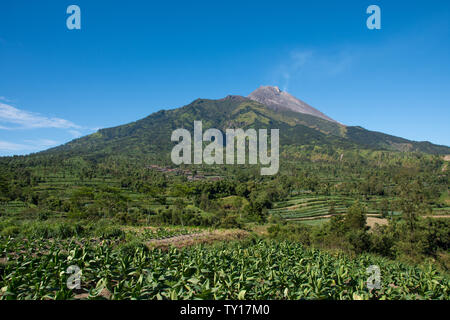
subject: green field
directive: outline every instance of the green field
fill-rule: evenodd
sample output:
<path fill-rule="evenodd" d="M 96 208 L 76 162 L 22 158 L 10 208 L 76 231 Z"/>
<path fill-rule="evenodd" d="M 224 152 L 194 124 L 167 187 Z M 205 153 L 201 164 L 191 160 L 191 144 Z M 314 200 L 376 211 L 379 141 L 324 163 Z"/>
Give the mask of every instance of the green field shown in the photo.
<path fill-rule="evenodd" d="M 277 202 L 274 206 L 274 208 L 270 210 L 270 213 L 278 215 L 285 219 L 308 218 L 314 217 L 319 219 L 323 216 L 329 215 L 332 207 L 334 208 L 336 214 L 344 214 L 347 212 L 347 208 L 351 206 L 355 201 L 355 199 L 350 197 L 336 196 L 321 196 L 304 195 L 293 197 L 286 201 Z M 381 213 L 375 208 L 380 199 L 375 198 L 374 200 L 362 202 L 368 207 L 367 214 L 378 215 Z"/>
<path fill-rule="evenodd" d="M 115 247 L 110 243 L 99 245 L 88 243 L 80 244 L 72 240 L 54 242 L 32 241 L 24 243 L 2 238 L 0 244 L 0 252 L 6 252 L 11 261 L 1 264 L 0 299 L 201 299 L 416 299 L 449 299 L 450 279 L 436 271 L 431 264 L 425 268 L 413 267 L 366 255 L 351 259 L 343 255 L 333 255 L 292 243 L 259 241 L 254 243 L 242 242 L 205 247 L 197 246 L 182 250 L 172 249 L 166 252 L 159 250 L 150 250 L 144 247 Z M 366 285 L 367 278 L 366 269 L 372 265 L 378 265 L 381 271 L 381 289 L 369 290 Z M 81 269 L 81 288 L 75 292 L 66 286 L 69 275 L 66 271 L 71 264 Z M 14 257 L 15 252 L 21 252 L 20 257 Z"/>
<path fill-rule="evenodd" d="M 442 159 L 433 155 L 366 150 L 347 151 L 314 146 L 290 146 L 282 151 L 283 164 L 278 175 L 264 178 L 252 167 L 208 166 L 182 168 L 202 177 L 194 181 L 178 171 L 161 171 L 149 169 L 154 159 L 111 154 L 86 156 L 39 155 L 0 159 L 0 299 L 244 299 L 448 299 L 448 289 L 450 225 L 448 197 L 449 173 L 442 171 Z M 366 267 L 377 264 L 382 272 L 382 288 L 371 292 L 366 285 Z M 67 270 L 73 264 L 82 270 L 82 286 L 80 290 L 67 288 Z"/>

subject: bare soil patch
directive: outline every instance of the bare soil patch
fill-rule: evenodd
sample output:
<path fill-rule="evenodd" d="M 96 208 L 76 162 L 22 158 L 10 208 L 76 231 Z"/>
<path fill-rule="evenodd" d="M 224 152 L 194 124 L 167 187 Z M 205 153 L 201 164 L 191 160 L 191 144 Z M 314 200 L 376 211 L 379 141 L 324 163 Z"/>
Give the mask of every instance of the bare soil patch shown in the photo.
<path fill-rule="evenodd" d="M 376 224 L 381 225 L 386 225 L 388 224 L 388 220 L 383 218 L 369 217 L 367 217 L 367 225 L 371 228 L 375 227 Z"/>
<path fill-rule="evenodd" d="M 176 236 L 164 239 L 158 239 L 152 240 L 147 242 L 147 245 L 152 248 L 167 248 L 173 246 L 179 248 L 204 243 L 211 243 L 217 241 L 226 241 L 242 239 L 248 236 L 249 234 L 247 231 L 235 229 L 228 230 L 218 230 L 206 231 L 199 233 L 183 235 Z"/>

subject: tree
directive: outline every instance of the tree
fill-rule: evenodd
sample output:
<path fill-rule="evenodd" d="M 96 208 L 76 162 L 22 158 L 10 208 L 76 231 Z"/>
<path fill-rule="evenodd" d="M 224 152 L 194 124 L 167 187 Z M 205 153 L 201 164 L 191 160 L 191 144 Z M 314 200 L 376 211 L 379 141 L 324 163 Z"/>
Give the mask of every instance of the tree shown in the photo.
<path fill-rule="evenodd" d="M 349 208 L 345 217 L 345 224 L 347 228 L 352 229 L 365 229 L 366 227 L 366 218 L 365 209 L 358 200 Z"/>
<path fill-rule="evenodd" d="M 380 207 L 381 211 L 381 215 L 385 218 L 388 216 L 389 212 L 389 207 L 390 209 L 389 202 L 386 198 L 382 198 L 384 199 L 381 202 Z"/>
<path fill-rule="evenodd" d="M 2 176 L 0 176 L 0 196 L 5 197 L 3 198 L 8 198 L 9 190 L 8 182 L 6 178 Z"/>

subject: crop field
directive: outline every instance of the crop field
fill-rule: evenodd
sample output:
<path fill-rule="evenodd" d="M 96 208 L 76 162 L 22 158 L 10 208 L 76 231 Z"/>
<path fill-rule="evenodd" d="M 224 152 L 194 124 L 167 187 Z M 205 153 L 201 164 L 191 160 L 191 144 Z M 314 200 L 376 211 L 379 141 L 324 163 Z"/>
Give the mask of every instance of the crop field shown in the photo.
<path fill-rule="evenodd" d="M 442 207 L 440 208 L 433 208 L 433 214 L 436 215 L 449 215 L 450 218 L 450 207 Z"/>
<path fill-rule="evenodd" d="M 319 226 L 325 223 L 330 221 L 330 219 L 328 218 L 317 218 L 313 219 L 309 219 L 301 220 L 294 221 L 294 222 L 307 225 L 314 226 Z"/>
<path fill-rule="evenodd" d="M 10 238 L 2 238 L 0 244 L 1 259 L 0 270 L 0 299 L 449 299 L 450 279 L 436 271 L 432 265 L 425 268 L 414 267 L 376 257 L 365 255 L 352 259 L 340 254 L 332 254 L 313 249 L 308 249 L 297 243 L 261 241 L 238 242 L 211 246 L 196 246 L 180 250 L 172 248 L 167 251 L 157 249 L 151 250 L 144 246 L 119 246 L 113 241 L 98 243 L 70 240 L 49 242 L 40 240 L 20 242 Z M 381 272 L 381 289 L 368 290 L 366 286 L 367 276 L 366 269 L 371 265 L 379 265 Z M 80 289 L 70 291 L 66 284 L 70 275 L 66 272 L 69 266 L 77 266 L 81 269 Z"/>
<path fill-rule="evenodd" d="M 251 171 L 218 171 L 219 180 L 190 181 L 184 176 L 163 173 L 123 162 L 120 168 L 114 168 L 115 161 L 86 167 L 60 167 L 59 159 L 52 167 L 42 164 L 25 173 L 19 170 L 12 176 L 7 162 L 2 172 L 6 178 L 0 181 L 0 190 L 8 190 L 0 198 L 0 300 L 29 299 L 276 299 L 449 299 L 449 206 L 446 180 L 436 174 L 424 174 L 421 183 L 410 187 L 411 176 L 388 178 L 397 173 L 397 167 L 368 183 L 379 167 L 353 175 L 353 165 L 343 172 L 325 163 L 314 164 L 315 175 L 306 167 L 273 179 L 255 179 Z M 367 268 L 371 266 L 378 266 L 381 273 L 379 289 L 369 289 Z M 80 288 L 72 288 L 74 275 L 79 276 Z M 395 219 L 381 218 L 385 211 Z M 342 215 L 342 219 L 331 219 L 331 215 Z M 411 209 L 414 215 L 402 214 Z"/>
<path fill-rule="evenodd" d="M 308 195 L 304 196 L 297 196 L 286 201 L 278 202 L 270 212 L 279 215 L 283 218 L 287 219 L 306 218 L 311 218 L 313 217 L 320 218 L 329 214 L 331 208 L 334 206 L 335 214 L 342 214 L 346 213 L 348 207 L 350 207 L 354 201 L 354 198 L 339 196 L 315 196 Z M 368 211 L 369 214 L 380 214 L 374 208 L 377 201 L 373 199 L 371 202 L 367 201 Z"/>
<path fill-rule="evenodd" d="M 274 207 L 269 212 L 284 219 L 295 220 L 297 219 L 306 223 L 315 225 L 329 220 L 330 209 L 334 207 L 334 215 L 341 215 L 346 213 L 348 208 L 355 202 L 355 199 L 351 197 L 339 196 L 322 196 L 302 195 L 293 197 L 288 200 L 275 203 Z M 379 205 L 381 198 L 377 197 L 373 197 L 370 199 L 360 200 L 367 208 L 367 215 L 374 217 L 381 217 L 381 213 L 379 209 Z M 443 208 L 433 208 L 433 214 L 437 215 L 440 214 L 450 214 L 450 209 L 445 207 Z M 400 216 L 401 212 L 391 210 L 388 214 L 395 216 Z"/>
<path fill-rule="evenodd" d="M 9 202 L 1 202 L 0 205 L 0 214 L 7 215 L 12 215 L 21 211 L 27 208 L 27 204 L 22 202 L 23 201 L 11 201 Z"/>

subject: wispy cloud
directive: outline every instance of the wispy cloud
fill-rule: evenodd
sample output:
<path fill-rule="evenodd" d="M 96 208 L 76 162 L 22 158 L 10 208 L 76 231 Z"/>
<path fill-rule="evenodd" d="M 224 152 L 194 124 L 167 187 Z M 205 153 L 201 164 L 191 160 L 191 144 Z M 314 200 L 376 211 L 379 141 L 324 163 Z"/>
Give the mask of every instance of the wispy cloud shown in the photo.
<path fill-rule="evenodd" d="M 40 150 L 55 146 L 59 144 L 59 142 L 54 140 L 46 139 L 36 139 L 32 140 L 24 140 L 24 143 L 17 143 L 6 141 L 0 140 L 0 153 L 26 153 L 40 151 Z"/>
<path fill-rule="evenodd" d="M 78 138 L 82 136 L 82 133 L 78 130 L 69 130 L 69 132 L 74 138 Z"/>
<path fill-rule="evenodd" d="M 281 85 L 285 91 L 287 91 L 291 82 L 295 78 L 316 76 L 327 77 L 331 77 L 336 76 L 350 68 L 350 67 L 354 58 L 354 55 L 345 50 L 338 51 L 334 53 L 327 53 L 316 50 L 308 49 L 299 49 L 290 51 L 286 58 L 278 65 L 275 73 L 278 80 L 276 81 L 281 81 Z"/>
<path fill-rule="evenodd" d="M 48 139 L 35 139 L 31 140 L 24 140 L 24 142 L 34 146 L 38 146 L 39 148 L 44 147 L 50 147 L 59 144 L 59 142 L 54 140 Z"/>
<path fill-rule="evenodd" d="M 13 101 L 3 96 L 0 96 L 0 101 L 3 101 L 7 103 L 13 102 Z"/>
<path fill-rule="evenodd" d="M 303 50 L 301 51 L 295 51 L 291 52 L 289 57 L 287 61 L 280 66 L 282 77 L 284 82 L 283 87 L 283 91 L 287 91 L 290 83 L 291 77 L 300 73 L 302 68 L 310 61 L 313 56 L 313 51 L 309 50 Z"/>
<path fill-rule="evenodd" d="M 1 141 L 0 139 L 0 151 L 8 151 L 6 152 L 13 151 L 19 151 L 24 150 L 28 148 L 29 147 L 23 144 L 14 143 L 6 141 Z"/>
<path fill-rule="evenodd" d="M 85 134 L 88 134 L 94 131 L 93 129 L 78 125 L 68 120 L 55 117 L 49 117 L 42 114 L 28 111 L 20 109 L 5 103 L 0 102 L 0 135 L 2 130 L 7 132 L 8 141 L 0 140 L 0 156 L 18 154 L 25 154 L 40 151 L 57 145 L 65 142 L 69 139 L 79 138 Z M 7 101 L 5 97 L 0 96 L 0 100 Z M 25 133 L 28 138 L 24 138 L 24 131 Z M 53 140 L 56 136 L 59 141 Z M 51 140 L 46 138 L 51 136 Z M 49 129 L 54 131 L 48 131 Z"/>
<path fill-rule="evenodd" d="M 18 109 L 8 104 L 0 103 L 0 123 L 9 124 L 9 126 L 1 125 L 0 124 L 0 128 L 6 130 L 23 129 L 46 128 L 75 129 L 80 129 L 81 127 L 77 125 L 70 121 L 64 119 L 52 117 L 54 118 L 47 117 L 40 114 Z"/>

